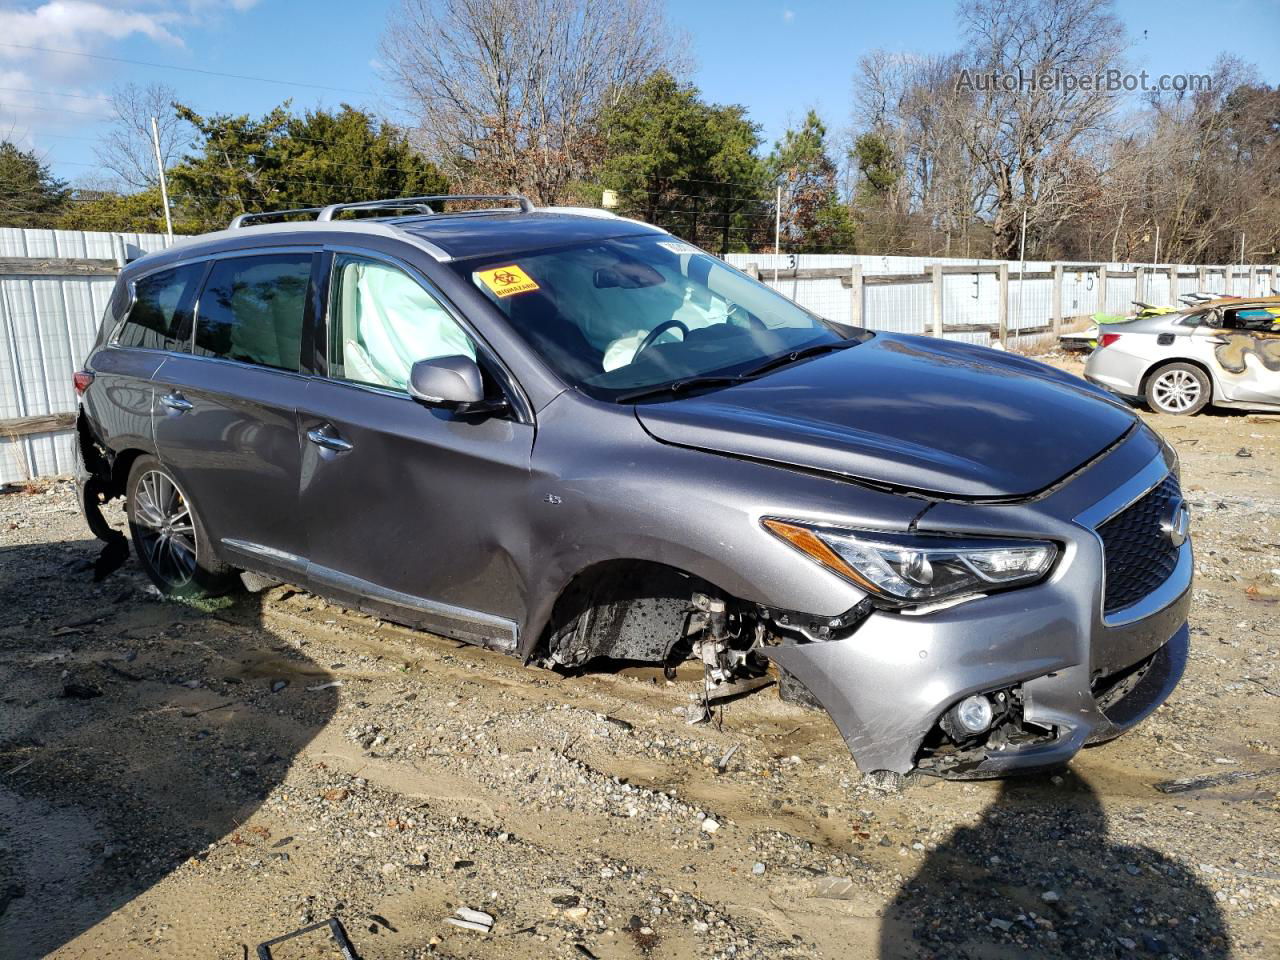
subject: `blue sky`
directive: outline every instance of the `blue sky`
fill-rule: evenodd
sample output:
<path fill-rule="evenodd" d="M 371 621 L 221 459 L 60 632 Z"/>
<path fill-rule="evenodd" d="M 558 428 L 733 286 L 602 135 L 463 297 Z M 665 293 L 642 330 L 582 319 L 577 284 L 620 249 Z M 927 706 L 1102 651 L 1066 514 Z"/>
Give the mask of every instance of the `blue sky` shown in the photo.
<path fill-rule="evenodd" d="M 117 83 L 163 81 L 177 89 L 180 99 L 203 112 L 261 113 L 290 96 L 298 107 L 348 102 L 389 112 L 395 106 L 377 68 L 378 39 L 397 0 L 69 0 L 0 0 L 0 135 L 34 147 L 59 176 L 73 181 L 99 173 L 91 150 L 107 109 L 103 98 Z M 668 3 L 668 18 L 688 36 L 697 82 L 709 100 L 745 104 L 771 142 L 809 107 L 816 107 L 833 129 L 849 123 L 853 71 L 860 55 L 875 48 L 924 53 L 949 51 L 957 45 L 957 26 L 950 0 L 898 0 L 894 3 L 741 2 Z M 1226 50 L 1256 64 L 1264 81 L 1280 84 L 1280 0 L 1118 0 L 1117 9 L 1133 40 L 1130 67 L 1157 73 L 1206 73 L 1217 53 Z M 34 51 L 30 46 L 283 80 L 275 83 L 231 79 L 72 55 Z"/>

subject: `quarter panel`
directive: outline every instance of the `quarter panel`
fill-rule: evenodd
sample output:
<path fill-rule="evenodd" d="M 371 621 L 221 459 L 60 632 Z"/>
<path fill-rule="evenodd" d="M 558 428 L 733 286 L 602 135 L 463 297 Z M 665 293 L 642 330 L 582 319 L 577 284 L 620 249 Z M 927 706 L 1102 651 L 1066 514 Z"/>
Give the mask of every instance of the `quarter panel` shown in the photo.
<path fill-rule="evenodd" d="M 86 368 L 94 373 L 94 380 L 83 396 L 83 407 L 95 429 L 98 439 L 114 452 L 137 448 L 152 453 L 155 448 L 151 418 L 153 389 L 151 379 L 165 362 L 168 355 L 159 352 L 110 347 L 103 347 L 93 352 L 86 362 Z"/>

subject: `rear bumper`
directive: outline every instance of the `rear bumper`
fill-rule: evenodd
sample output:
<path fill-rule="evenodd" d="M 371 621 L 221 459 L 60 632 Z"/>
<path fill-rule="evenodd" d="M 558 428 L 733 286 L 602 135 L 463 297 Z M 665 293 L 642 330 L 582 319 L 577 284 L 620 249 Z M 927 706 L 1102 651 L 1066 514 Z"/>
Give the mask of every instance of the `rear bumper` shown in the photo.
<path fill-rule="evenodd" d="M 1140 397 L 1143 393 L 1142 379 L 1149 364 L 1146 360 L 1124 352 L 1122 348 L 1114 346 L 1095 349 L 1088 359 L 1084 373 L 1086 380 L 1125 397 Z"/>

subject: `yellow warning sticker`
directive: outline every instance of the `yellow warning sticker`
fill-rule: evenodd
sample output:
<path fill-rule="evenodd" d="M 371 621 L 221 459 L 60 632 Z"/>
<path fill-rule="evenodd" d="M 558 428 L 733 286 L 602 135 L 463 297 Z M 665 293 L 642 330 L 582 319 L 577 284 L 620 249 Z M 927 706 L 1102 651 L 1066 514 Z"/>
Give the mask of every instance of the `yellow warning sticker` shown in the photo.
<path fill-rule="evenodd" d="M 539 290 L 539 285 L 518 266 L 509 265 L 478 271 L 473 275 L 478 278 L 490 289 L 495 296 L 502 298 L 517 294 Z"/>

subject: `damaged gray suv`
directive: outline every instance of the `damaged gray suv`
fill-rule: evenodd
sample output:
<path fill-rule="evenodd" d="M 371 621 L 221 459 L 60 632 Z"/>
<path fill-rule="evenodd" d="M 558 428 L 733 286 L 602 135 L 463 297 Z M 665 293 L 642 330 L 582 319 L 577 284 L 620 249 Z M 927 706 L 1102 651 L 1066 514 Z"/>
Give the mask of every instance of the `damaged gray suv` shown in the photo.
<path fill-rule="evenodd" d="M 706 705 L 778 682 L 783 697 L 828 710 L 861 770 L 977 777 L 1054 766 L 1140 722 L 1168 697 L 1187 661 L 1192 552 L 1173 451 L 1123 406 L 1083 381 L 1024 358 L 954 342 L 849 328 L 823 320 L 710 255 L 656 228 L 589 209 L 535 208 L 522 198 L 422 197 L 237 218 L 231 227 L 133 262 L 122 272 L 95 347 L 78 376 L 82 503 L 94 533 L 112 540 L 100 504 L 124 496 L 136 557 L 163 593 L 190 596 L 287 581 L 381 616 L 559 669 L 601 658 L 671 665 L 690 658 L 703 664 Z"/>

